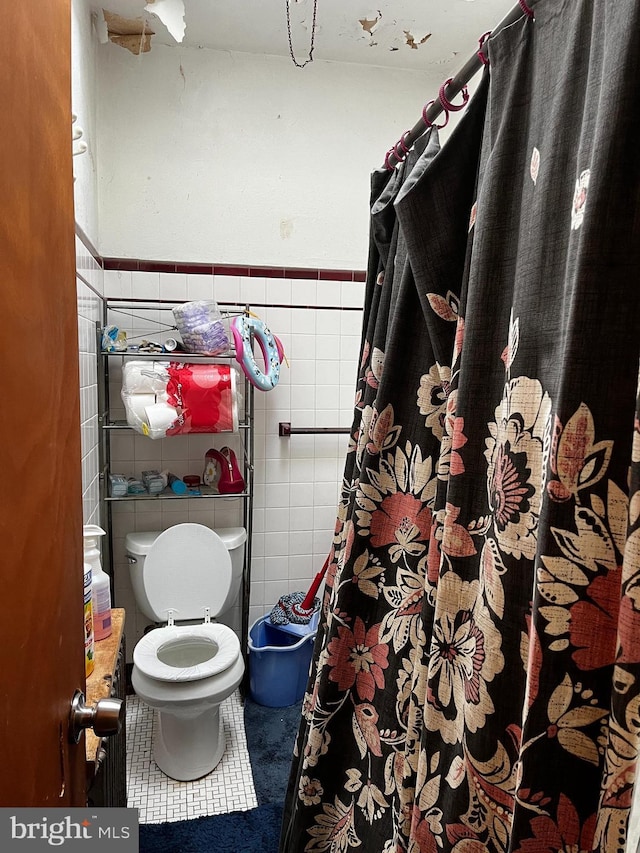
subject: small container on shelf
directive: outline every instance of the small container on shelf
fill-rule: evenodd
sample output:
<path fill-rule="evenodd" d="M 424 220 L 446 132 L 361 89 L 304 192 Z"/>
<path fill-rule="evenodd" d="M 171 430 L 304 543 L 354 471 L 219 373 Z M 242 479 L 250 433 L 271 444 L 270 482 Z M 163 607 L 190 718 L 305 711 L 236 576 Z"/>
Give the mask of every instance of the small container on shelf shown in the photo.
<path fill-rule="evenodd" d="M 109 473 L 109 489 L 111 497 L 125 497 L 128 493 L 128 488 L 127 479 L 124 475 L 115 473 Z"/>
<path fill-rule="evenodd" d="M 185 482 L 180 478 L 168 471 L 163 471 L 162 475 L 166 480 L 169 487 L 176 495 L 182 495 L 187 494 L 188 488 Z"/>
<path fill-rule="evenodd" d="M 148 470 L 142 472 L 142 481 L 150 495 L 156 495 L 162 492 L 166 484 L 159 470 Z"/>
<path fill-rule="evenodd" d="M 127 481 L 127 494 L 130 495 L 144 494 L 147 491 L 142 480 L 134 477 L 130 477 Z"/>

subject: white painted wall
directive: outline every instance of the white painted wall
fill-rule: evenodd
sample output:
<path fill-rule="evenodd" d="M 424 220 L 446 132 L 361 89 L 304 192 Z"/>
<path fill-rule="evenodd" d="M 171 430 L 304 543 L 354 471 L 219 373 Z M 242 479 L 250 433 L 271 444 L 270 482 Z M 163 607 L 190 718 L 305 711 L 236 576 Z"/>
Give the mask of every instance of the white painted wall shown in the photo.
<path fill-rule="evenodd" d="M 96 248 L 99 236 L 98 220 L 97 179 L 96 110 L 96 42 L 92 27 L 91 14 L 85 0 L 72 0 L 72 108 L 77 117 L 75 125 L 83 130 L 81 140 L 87 144 L 87 151 L 74 157 L 73 161 L 75 181 L 74 185 L 75 207 L 75 220 Z"/>
<path fill-rule="evenodd" d="M 368 243 L 368 205 L 370 172 L 382 163 L 386 151 L 419 117 L 423 102 L 437 93 L 441 72 L 421 73 L 342 63 L 315 62 L 300 70 L 287 58 L 153 45 L 149 54 L 137 56 L 111 43 L 98 46 L 98 117 L 100 228 L 99 249 L 104 256 L 163 260 L 338 269 L 365 269 Z"/>

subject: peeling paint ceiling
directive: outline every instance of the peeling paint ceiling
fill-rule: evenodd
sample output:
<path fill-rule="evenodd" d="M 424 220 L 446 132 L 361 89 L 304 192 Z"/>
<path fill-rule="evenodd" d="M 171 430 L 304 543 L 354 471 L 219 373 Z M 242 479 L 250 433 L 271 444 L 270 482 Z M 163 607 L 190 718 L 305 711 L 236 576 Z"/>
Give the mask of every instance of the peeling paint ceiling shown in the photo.
<path fill-rule="evenodd" d="M 498 23 L 514 5 L 516 0 L 318 0 L 314 60 L 340 61 L 418 70 L 441 64 L 447 70 L 455 71 L 477 45 L 479 37 Z M 150 44 L 176 45 L 263 54 L 289 56 L 286 16 L 287 0 L 101 0 L 85 0 L 93 10 L 105 41 L 103 10 L 133 21 L 142 19 L 144 32 L 153 31 Z M 309 52 L 314 0 L 289 0 L 293 48 L 297 58 L 304 62 Z M 179 41 L 181 27 L 185 27 L 183 40 Z"/>

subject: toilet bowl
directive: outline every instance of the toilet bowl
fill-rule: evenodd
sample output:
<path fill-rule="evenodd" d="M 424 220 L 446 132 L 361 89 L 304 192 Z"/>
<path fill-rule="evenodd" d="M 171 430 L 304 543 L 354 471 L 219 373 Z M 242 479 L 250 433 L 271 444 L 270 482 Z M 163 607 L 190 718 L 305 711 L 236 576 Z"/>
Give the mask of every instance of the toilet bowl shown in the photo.
<path fill-rule="evenodd" d="M 245 528 L 228 528 L 214 531 L 200 524 L 186 523 L 176 525 L 163 532 L 151 531 L 127 534 L 125 544 L 136 603 L 144 615 L 161 626 L 150 629 L 138 642 L 133 651 L 132 687 L 139 698 L 157 713 L 157 724 L 153 739 L 153 757 L 160 770 L 173 779 L 184 781 L 200 778 L 213 770 L 222 757 L 225 743 L 219 705 L 240 685 L 245 669 L 238 636 L 231 628 L 214 620 L 232 606 L 238 596 L 242 579 L 246 533 Z"/>

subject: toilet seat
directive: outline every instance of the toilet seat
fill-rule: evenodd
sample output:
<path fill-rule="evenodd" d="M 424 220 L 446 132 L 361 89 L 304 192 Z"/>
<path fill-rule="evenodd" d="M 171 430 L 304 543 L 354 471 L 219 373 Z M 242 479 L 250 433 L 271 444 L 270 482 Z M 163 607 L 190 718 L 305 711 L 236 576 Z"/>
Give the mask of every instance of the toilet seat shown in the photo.
<path fill-rule="evenodd" d="M 204 623 L 199 625 L 169 626 L 153 629 L 142 637 L 135 646 L 133 653 L 134 664 L 145 676 L 159 681 L 172 682 L 186 682 L 208 678 L 219 674 L 230 668 L 237 660 L 240 655 L 240 643 L 234 631 L 226 626 L 218 623 Z M 191 666 L 176 666 L 163 662 L 157 655 L 173 642 L 177 646 L 191 642 L 211 643 L 213 652 L 209 659 Z"/>
<path fill-rule="evenodd" d="M 216 532 L 202 525 L 194 523 L 182 523 L 171 527 L 161 533 L 152 544 L 144 563 L 143 574 L 143 584 L 149 604 L 154 612 L 159 615 L 158 621 L 169 621 L 170 611 L 176 621 L 203 619 L 207 607 L 211 617 L 217 616 L 224 606 L 232 583 L 232 563 L 228 548 Z"/>

